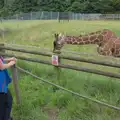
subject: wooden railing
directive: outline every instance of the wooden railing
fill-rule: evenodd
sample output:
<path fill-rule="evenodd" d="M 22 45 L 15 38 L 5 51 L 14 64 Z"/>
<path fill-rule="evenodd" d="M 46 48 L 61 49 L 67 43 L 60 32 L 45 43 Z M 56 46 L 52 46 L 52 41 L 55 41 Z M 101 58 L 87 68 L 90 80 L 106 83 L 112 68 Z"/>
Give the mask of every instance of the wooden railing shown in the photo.
<path fill-rule="evenodd" d="M 61 59 L 72 60 L 72 61 L 83 62 L 93 64 L 105 66 L 111 67 L 120 68 L 120 64 L 116 63 L 106 62 L 107 61 L 102 61 L 91 59 L 78 57 L 74 56 L 62 55 L 50 52 L 39 51 L 23 49 L 24 48 L 17 48 L 9 47 L 3 44 L 0 44 L 0 55 L 3 56 L 12 57 L 16 57 L 18 59 L 34 62 L 50 65 L 54 66 L 57 70 L 58 75 L 57 75 L 59 80 L 60 70 L 60 68 L 64 68 L 69 69 L 80 71 L 91 73 L 92 73 L 105 76 L 110 77 L 116 78 L 120 78 L 120 74 L 109 72 L 107 72 L 100 70 L 84 67 L 74 65 L 70 64 L 63 64 L 61 63 Z M 14 87 L 16 95 L 16 99 L 18 104 L 21 103 L 20 93 L 19 88 L 17 76 L 17 68 L 18 67 L 14 66 L 12 68 L 12 75 Z M 41 60 L 37 58 L 35 58 L 25 57 L 21 55 L 21 56 L 16 54 L 6 53 L 6 50 L 20 52 L 32 54 L 36 55 L 40 55 L 50 57 L 50 61 L 48 60 Z M 51 59 L 52 55 L 57 55 L 59 59 L 59 64 L 57 66 L 52 64 Z M 119 109 L 120 111 L 120 108 L 116 108 Z"/>

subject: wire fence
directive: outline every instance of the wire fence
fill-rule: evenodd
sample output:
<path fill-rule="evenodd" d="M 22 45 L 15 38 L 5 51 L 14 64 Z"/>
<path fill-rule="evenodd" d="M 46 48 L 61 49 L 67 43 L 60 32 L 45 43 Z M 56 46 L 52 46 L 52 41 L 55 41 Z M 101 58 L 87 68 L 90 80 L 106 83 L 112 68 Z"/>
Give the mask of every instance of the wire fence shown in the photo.
<path fill-rule="evenodd" d="M 102 20 L 100 19 L 107 20 L 111 19 L 114 20 L 119 20 L 120 18 L 120 14 L 98 14 L 100 13 L 96 14 L 92 13 L 88 14 L 81 13 L 65 12 L 60 12 L 44 11 L 40 11 L 36 12 L 22 13 L 21 13 L 13 15 L 14 16 L 2 17 L 0 19 L 2 20 L 0 21 L 5 20 L 59 20 L 60 18 L 62 19 L 77 20 Z"/>
<path fill-rule="evenodd" d="M 71 94 L 84 99 L 92 101 L 92 102 L 97 103 L 104 106 L 108 107 L 112 109 L 120 111 L 120 108 L 106 103 L 102 102 L 98 100 L 96 100 L 92 98 L 82 95 L 76 92 L 70 90 L 58 85 L 48 81 L 49 80 L 46 80 L 35 75 L 28 71 L 21 68 L 17 66 L 16 68 L 21 71 L 32 76 L 33 77 L 42 81 L 43 82 L 56 87 L 60 89 L 69 93 L 71 93 Z"/>

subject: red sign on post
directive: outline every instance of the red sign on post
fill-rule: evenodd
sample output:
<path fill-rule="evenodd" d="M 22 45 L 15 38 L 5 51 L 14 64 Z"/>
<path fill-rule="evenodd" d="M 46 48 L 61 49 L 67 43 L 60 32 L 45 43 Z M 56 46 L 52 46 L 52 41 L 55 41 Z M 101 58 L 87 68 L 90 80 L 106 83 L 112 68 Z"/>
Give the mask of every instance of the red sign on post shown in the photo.
<path fill-rule="evenodd" d="M 52 55 L 52 64 L 54 65 L 58 65 L 59 59 L 58 61 L 58 56 L 56 55 Z"/>

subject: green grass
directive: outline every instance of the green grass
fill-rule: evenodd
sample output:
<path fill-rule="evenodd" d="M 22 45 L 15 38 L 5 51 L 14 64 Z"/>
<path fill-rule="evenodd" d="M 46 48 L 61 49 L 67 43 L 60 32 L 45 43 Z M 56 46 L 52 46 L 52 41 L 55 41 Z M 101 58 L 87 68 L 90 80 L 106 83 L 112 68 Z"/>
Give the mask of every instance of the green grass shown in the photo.
<path fill-rule="evenodd" d="M 22 105 L 17 105 L 15 99 L 15 95 L 12 83 L 10 86 L 14 99 L 13 109 L 12 113 L 15 119 L 24 120 L 119 120 L 120 116 L 119 111 L 113 110 L 107 107 L 76 97 L 71 94 L 44 83 L 39 80 L 35 79 L 29 75 L 24 74 L 20 72 L 18 74 L 20 90 L 22 101 Z M 120 35 L 119 31 L 120 25 L 119 21 L 74 21 L 66 22 L 66 21 L 59 23 L 56 21 L 13 21 L 9 22 L 4 22 L 0 24 L 0 27 L 5 27 L 10 29 L 11 33 L 1 38 L 0 42 L 4 42 L 10 44 L 30 45 L 37 46 L 41 48 L 50 48 L 52 51 L 52 43 L 54 39 L 54 33 L 58 33 L 61 32 L 66 34 L 75 35 L 79 35 L 84 32 L 90 32 L 106 28 L 106 29 L 110 29 L 114 31 L 118 35 Z M 41 77 L 54 83 L 59 84 L 64 87 L 79 93 L 90 97 L 94 99 L 97 99 L 116 106 L 120 107 L 120 93 L 119 86 L 120 88 L 120 83 L 119 79 L 116 79 L 102 76 L 88 73 L 74 71 L 66 69 L 61 69 L 60 78 L 59 82 L 57 79 L 57 76 L 53 66 L 51 66 L 19 60 L 18 61 L 17 65 L 25 69 L 30 71 L 36 75 Z M 96 45 L 87 45 L 81 46 L 77 45 L 71 46 L 73 45 L 65 45 L 63 49 L 68 49 L 79 52 L 85 52 L 94 54 L 97 54 L 96 49 Z M 62 63 L 71 63 L 75 65 L 98 69 L 112 72 L 119 73 L 120 71 L 119 69 L 89 64 L 62 60 Z M 96 57 L 80 55 L 88 58 L 92 58 L 97 60 L 102 59 L 107 60 L 105 61 L 119 62 L 119 59 L 112 58 L 108 57 L 100 57 L 98 56 Z M 45 59 L 45 57 L 34 55 L 30 55 L 23 53 L 22 55 L 30 57 L 36 57 L 40 59 Z M 51 60 L 51 57 L 46 59 Z M 69 54 L 67 53 L 61 53 L 64 54 Z M 73 55 L 72 53 L 68 55 Z"/>

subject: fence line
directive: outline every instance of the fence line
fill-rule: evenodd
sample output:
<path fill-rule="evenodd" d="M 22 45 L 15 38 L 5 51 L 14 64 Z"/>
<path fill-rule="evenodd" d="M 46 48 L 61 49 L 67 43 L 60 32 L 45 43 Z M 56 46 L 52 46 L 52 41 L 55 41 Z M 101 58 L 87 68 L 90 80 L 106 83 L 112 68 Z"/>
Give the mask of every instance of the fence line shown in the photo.
<path fill-rule="evenodd" d="M 99 57 L 106 58 L 110 60 L 112 60 L 112 64 L 113 62 L 113 58 L 115 57 L 109 56 L 104 56 L 102 55 L 89 53 L 83 52 L 72 51 L 71 49 L 62 49 L 61 52 L 68 53 L 76 55 L 79 55 L 81 57 L 80 55 L 83 55 L 89 57 L 87 56 L 91 57 L 95 56 L 93 57 Z M 26 48 L 32 48 L 33 49 L 34 48 L 38 50 L 42 50 L 43 52 L 43 50 L 52 52 L 51 48 L 42 48 L 38 46 L 39 47 L 35 46 L 32 46 L 28 45 L 30 46 L 26 45 L 14 44 L 9 44 L 5 43 L 5 45 L 7 45 L 9 47 L 15 47 L 19 48 L 17 47 Z M 116 64 L 118 61 L 115 61 Z M 114 60 L 115 60 L 115 59 L 114 58 Z"/>
<path fill-rule="evenodd" d="M 120 108 L 106 103 L 102 102 L 98 100 L 93 99 L 89 97 L 87 97 L 85 96 L 70 90 L 58 85 L 43 79 L 44 78 L 41 78 L 35 75 L 30 72 L 19 67 L 17 67 L 17 69 L 32 76 L 33 77 L 42 81 L 43 82 L 56 87 L 65 91 L 74 95 L 79 96 L 77 97 L 82 97 L 83 98 L 91 101 L 97 103 L 108 107 L 113 109 L 118 110 L 120 111 Z"/>
<path fill-rule="evenodd" d="M 18 14 L 16 14 L 12 16 L 5 17 L 1 17 L 1 20 L 59 20 L 61 17 L 61 19 L 74 20 L 112 20 L 110 19 L 115 20 L 119 20 L 120 18 L 120 14 L 109 14 L 93 13 L 88 13 L 90 14 L 82 13 L 66 12 L 60 12 L 44 11 L 38 11 L 36 12 L 22 13 L 22 12 Z"/>
<path fill-rule="evenodd" d="M 89 58 L 89 59 L 78 57 L 72 56 L 74 57 L 70 56 L 62 55 L 58 55 L 61 60 L 61 58 L 64 59 L 71 60 L 81 62 L 91 63 L 94 64 L 107 66 L 112 67 L 120 68 L 120 64 L 116 63 L 109 62 L 105 61 L 100 61 L 92 59 Z M 36 55 L 41 55 L 50 57 L 54 54 L 51 52 L 43 52 L 32 50 L 27 50 L 20 48 L 14 48 L 6 46 L 0 46 L 0 49 L 4 49 L 9 50 L 20 52 L 28 53 Z"/>
<path fill-rule="evenodd" d="M 63 68 L 74 70 L 79 71 L 90 73 L 96 74 L 99 75 L 108 76 L 106 77 L 120 78 L 120 74 L 113 73 L 109 72 L 105 72 L 100 70 L 87 68 L 86 67 L 82 67 L 74 66 L 70 64 L 59 64 L 58 67 Z M 51 61 L 42 60 L 33 58 L 23 57 L 16 55 L 11 54 L 3 53 L 0 52 L 0 55 L 12 57 L 14 56 L 15 57 L 22 60 L 28 60 L 26 61 L 36 62 L 49 65 L 52 65 Z"/>
<path fill-rule="evenodd" d="M 110 61 L 110 59 L 113 60 L 113 57 L 111 56 L 106 56 L 95 54 L 83 52 L 79 52 L 73 51 L 70 49 L 62 49 L 61 51 L 65 53 L 68 53 L 76 55 L 84 55 L 88 56 L 92 57 L 90 56 L 99 57 L 108 58 Z M 9 44 L 5 43 L 5 45 L 7 45 L 9 47 L 13 46 L 11 47 L 18 47 L 16 48 L 20 47 L 27 48 L 33 48 L 31 49 L 35 48 L 39 50 L 43 50 L 41 51 L 45 50 L 46 52 L 46 50 L 52 52 L 51 48 L 43 48 L 35 46 L 22 45 L 18 44 Z"/>
<path fill-rule="evenodd" d="M 0 52 L 0 55 L 5 56 L 13 57 L 14 56 L 19 59 L 25 60 L 33 62 L 36 62 L 44 64 L 51 65 L 55 67 L 57 67 L 57 69 L 64 68 L 74 70 L 81 71 L 85 72 L 92 73 L 105 76 L 110 77 L 116 78 L 120 78 L 120 74 L 113 73 L 109 72 L 106 72 L 94 69 L 91 69 L 83 67 L 74 66 L 70 64 L 63 64 L 59 63 L 58 66 L 54 66 L 51 61 L 43 60 L 32 58 L 25 57 L 11 54 L 5 53 L 5 50 L 10 50 L 14 51 L 27 53 L 40 55 L 52 57 L 53 53 L 43 52 L 35 51 L 31 50 L 27 50 L 19 48 L 15 48 L 3 46 L 5 45 L 3 44 L 0 45 L 0 50 L 4 52 Z M 19 70 L 20 70 L 26 73 L 31 75 L 36 78 L 39 79 L 48 84 L 58 87 L 58 88 L 73 94 L 79 97 L 81 97 L 85 99 L 90 100 L 93 102 L 95 102 L 99 104 L 103 105 L 116 110 L 120 110 L 120 108 L 112 105 L 106 104 L 108 103 L 100 102 L 102 101 L 92 99 L 92 98 L 81 95 L 65 88 L 55 84 L 47 81 L 23 69 L 19 67 L 16 67 L 15 66 L 12 68 L 13 73 L 11 74 L 13 74 L 14 84 L 16 95 L 17 102 L 20 103 L 20 97 L 18 83 L 15 81 L 17 81 L 17 77 L 16 77 L 17 75 L 16 68 Z M 95 64 L 103 65 L 108 66 L 120 68 L 120 64 L 106 63 L 102 61 L 88 61 L 88 59 L 81 58 L 75 57 L 66 56 L 62 55 L 58 55 L 59 57 L 64 59 L 78 61 L 87 62 Z"/>
<path fill-rule="evenodd" d="M 94 56 L 99 56 L 104 57 L 101 55 L 96 54 L 92 54 L 88 53 L 90 54 L 83 52 L 79 52 L 73 51 L 70 49 L 62 49 L 61 51 L 73 54 L 80 55 Z M 50 48 L 43 48 L 35 46 L 21 45 L 17 44 L 7 44 L 7 43 L 5 44 L 9 46 L 8 47 L 10 46 L 8 45 L 18 47 L 29 48 L 33 48 L 31 49 L 36 48 L 40 50 L 50 50 L 48 51 L 52 52 L 52 49 Z"/>

